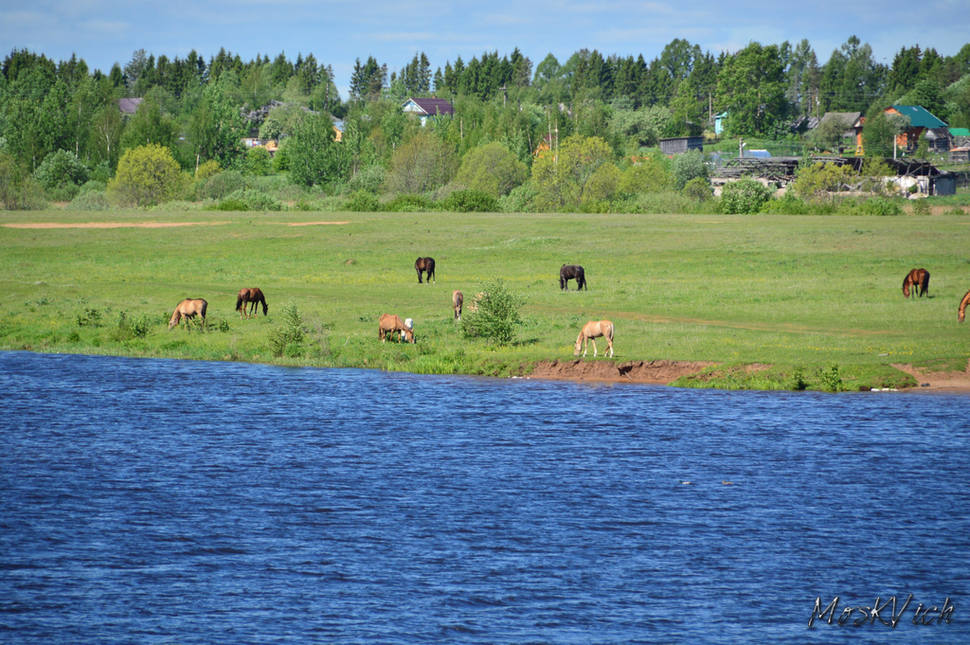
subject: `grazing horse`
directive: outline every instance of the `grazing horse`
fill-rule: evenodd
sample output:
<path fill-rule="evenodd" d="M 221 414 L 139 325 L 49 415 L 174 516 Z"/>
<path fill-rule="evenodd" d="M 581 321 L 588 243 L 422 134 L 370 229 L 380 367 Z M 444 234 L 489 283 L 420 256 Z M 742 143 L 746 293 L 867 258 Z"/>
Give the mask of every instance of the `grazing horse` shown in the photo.
<path fill-rule="evenodd" d="M 581 344 L 583 348 L 582 356 L 585 358 L 589 342 L 592 341 L 594 349 L 594 357 L 598 356 L 595 338 L 602 337 L 606 338 L 608 345 L 608 353 L 611 358 L 613 355 L 613 345 L 614 327 L 612 322 L 608 320 L 602 320 L 600 321 L 590 321 L 585 324 L 578 336 L 575 344 L 574 355 L 579 355 Z"/>
<path fill-rule="evenodd" d="M 965 312 L 966 308 L 970 302 L 970 290 L 963 296 L 958 309 L 958 321 L 962 323 L 965 318 Z"/>
<path fill-rule="evenodd" d="M 463 293 L 459 290 L 454 290 L 452 297 L 452 301 L 454 313 L 454 318 L 457 320 L 461 320 L 461 316 L 463 303 Z"/>
<path fill-rule="evenodd" d="M 207 301 L 200 298 L 186 298 L 181 301 L 175 309 L 169 323 L 170 330 L 177 325 L 184 319 L 186 328 L 190 330 L 190 319 L 200 316 L 200 323 L 202 328 L 205 328 L 205 320 L 207 308 Z"/>
<path fill-rule="evenodd" d="M 263 292 L 258 288 L 243 288 L 238 292 L 236 306 L 236 311 L 240 312 L 241 317 L 254 317 L 257 305 L 261 303 L 263 310 L 264 316 L 267 315 L 268 307 Z M 249 310 L 247 313 L 247 304 Z"/>
<path fill-rule="evenodd" d="M 588 289 L 586 281 L 584 268 L 579 265 L 570 265 L 562 264 L 560 271 L 560 284 L 561 290 L 568 290 L 568 279 L 575 279 L 577 284 L 577 290 Z"/>
<path fill-rule="evenodd" d="M 902 292 L 904 297 L 908 298 L 910 294 L 910 288 L 915 286 L 919 297 L 921 297 L 928 292 L 928 286 L 930 277 L 930 273 L 924 268 L 915 269 L 914 267 L 907 275 L 904 279 L 902 286 Z"/>
<path fill-rule="evenodd" d="M 380 316 L 379 323 L 379 338 L 381 342 L 385 342 L 388 335 L 393 335 L 396 331 L 398 334 L 398 341 L 401 342 L 406 338 L 407 342 L 414 343 L 413 322 L 410 318 L 403 322 L 399 316 L 385 313 Z"/>
<path fill-rule="evenodd" d="M 429 283 L 436 280 L 435 277 L 435 260 L 430 257 L 419 257 L 415 262 L 415 267 L 417 274 L 419 283 L 422 283 L 422 273 L 425 272 L 426 281 Z"/>

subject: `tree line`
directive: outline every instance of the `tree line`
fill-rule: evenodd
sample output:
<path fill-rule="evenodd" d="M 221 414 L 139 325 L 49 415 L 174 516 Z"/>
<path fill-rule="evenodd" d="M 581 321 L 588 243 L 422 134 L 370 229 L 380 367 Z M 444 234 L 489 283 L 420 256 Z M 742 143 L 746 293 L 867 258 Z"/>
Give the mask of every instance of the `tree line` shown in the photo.
<path fill-rule="evenodd" d="M 5 57 L 0 68 L 0 173 L 5 183 L 36 174 L 51 157 L 60 153 L 57 173 L 47 167 L 40 175 L 109 182 L 125 152 L 148 144 L 167 149 L 182 171 L 195 174 L 202 165 L 251 173 L 285 173 L 297 184 L 343 190 L 360 187 L 375 192 L 394 186 L 414 192 L 441 185 L 440 177 L 453 178 L 466 154 L 490 143 L 499 144 L 531 173 L 539 149 L 556 148 L 572 136 L 600 139 L 614 160 L 645 154 L 662 137 L 697 135 L 710 130 L 714 114 L 725 114 L 725 135 L 797 139 L 791 125 L 800 117 L 819 116 L 829 111 L 862 112 L 877 116 L 891 103 L 919 104 L 954 127 L 970 127 L 970 43 L 950 57 L 917 45 L 901 47 L 890 66 L 876 62 L 870 46 L 852 35 L 821 64 L 809 42 L 768 44 L 753 42 L 737 52 L 714 54 L 680 37 L 668 43 L 657 57 L 607 55 L 583 48 L 561 62 L 551 53 L 536 65 L 517 48 L 507 55 L 487 51 L 466 61 L 459 57 L 434 69 L 423 51 L 397 71 L 371 56 L 355 60 L 347 98 L 340 97 L 331 67 L 309 54 L 292 60 L 283 53 L 247 60 L 224 49 L 207 61 L 194 50 L 184 58 L 135 52 L 125 65 L 115 64 L 107 73 L 92 69 L 79 57 L 57 63 L 40 53 L 17 49 Z M 428 172 L 436 178 L 429 182 L 392 179 L 393 156 L 421 144 L 452 160 Z M 423 129 L 399 110 L 405 97 L 433 95 L 453 101 L 455 117 L 435 120 Z M 282 142 L 275 157 L 243 147 L 247 133 Z M 142 99 L 134 115 L 122 115 L 117 100 L 128 96 Z M 76 167 L 65 173 L 63 153 L 73 155 Z M 341 144 L 336 146 L 334 121 L 342 121 Z"/>

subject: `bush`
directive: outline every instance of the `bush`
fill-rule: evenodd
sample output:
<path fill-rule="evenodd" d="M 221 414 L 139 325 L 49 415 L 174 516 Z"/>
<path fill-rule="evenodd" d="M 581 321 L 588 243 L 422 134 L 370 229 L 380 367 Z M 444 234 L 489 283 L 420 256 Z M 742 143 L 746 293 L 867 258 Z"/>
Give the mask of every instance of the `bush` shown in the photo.
<path fill-rule="evenodd" d="M 468 307 L 467 312 L 462 319 L 462 330 L 465 336 L 471 338 L 482 338 L 498 344 L 509 344 L 515 339 L 515 326 L 522 324 L 518 309 L 522 304 L 521 300 L 507 289 L 502 280 L 485 284 L 479 295 L 475 296 L 473 303 L 474 307 Z"/>
<path fill-rule="evenodd" d="M 262 176 L 269 175 L 272 170 L 272 158 L 269 152 L 265 147 L 258 146 L 249 149 L 246 153 L 245 164 L 245 170 L 247 174 L 258 176 Z"/>
<path fill-rule="evenodd" d="M 75 154 L 64 150 L 57 150 L 46 157 L 34 172 L 34 178 L 59 201 L 64 197 L 68 200 L 75 196 L 80 185 L 87 181 L 89 172 L 85 165 L 77 158 Z"/>
<path fill-rule="evenodd" d="M 705 201 L 713 198 L 713 191 L 709 180 L 704 177 L 694 177 L 685 184 L 682 192 L 685 196 L 698 201 Z"/>
<path fill-rule="evenodd" d="M 631 196 L 641 193 L 653 193 L 669 190 L 674 184 L 674 179 L 668 168 L 668 163 L 665 159 L 661 159 L 654 156 L 648 156 L 639 160 L 624 171 L 618 186 L 619 192 L 624 195 Z"/>
<path fill-rule="evenodd" d="M 68 210 L 89 211 L 101 211 L 110 209 L 110 204 L 104 192 L 99 192 L 92 190 L 83 190 L 67 205 Z"/>
<path fill-rule="evenodd" d="M 280 357 L 284 355 L 293 358 L 301 356 L 304 352 L 303 344 L 306 332 L 300 312 L 293 303 L 287 303 L 281 310 L 283 321 L 281 325 L 270 334 L 270 342 L 271 350 L 274 356 Z"/>
<path fill-rule="evenodd" d="M 196 168 L 195 175 L 196 180 L 206 180 L 222 172 L 222 170 L 217 161 L 213 160 L 208 160 L 203 162 Z"/>
<path fill-rule="evenodd" d="M 676 155 L 673 160 L 672 165 L 672 171 L 675 187 L 680 190 L 692 179 L 699 177 L 705 178 L 709 178 L 709 169 L 705 161 L 704 154 L 697 150 L 689 150 L 688 152 Z"/>
<path fill-rule="evenodd" d="M 385 181 L 386 176 L 386 172 L 384 167 L 378 164 L 374 164 L 360 169 L 358 172 L 351 177 L 347 184 L 348 189 L 355 192 L 360 191 L 366 191 L 373 194 L 377 194 L 380 190 Z"/>
<path fill-rule="evenodd" d="M 213 199 L 218 200 L 223 198 L 234 192 L 238 191 L 247 187 L 247 182 L 244 176 L 239 171 L 233 170 L 227 170 L 208 177 L 197 192 L 197 198 L 202 199 Z"/>
<path fill-rule="evenodd" d="M 721 212 L 729 214 L 746 214 L 757 213 L 760 209 L 771 197 L 771 189 L 756 180 L 747 178 L 732 182 L 724 185 L 721 196 Z"/>
<path fill-rule="evenodd" d="M 123 204 L 142 206 L 154 205 L 174 199 L 178 194 L 182 185 L 181 169 L 168 148 L 154 144 L 127 149 L 119 162 L 116 175 L 108 185 L 109 194 Z"/>
<path fill-rule="evenodd" d="M 404 194 L 396 197 L 384 205 L 383 210 L 394 212 L 422 212 L 434 210 L 433 203 L 428 199 L 420 195 L 412 194 Z"/>
<path fill-rule="evenodd" d="M 498 212 L 498 201 L 490 195 L 478 190 L 469 189 L 467 190 L 459 190 L 454 192 L 441 202 L 443 207 L 448 211 L 463 212 Z"/>
<path fill-rule="evenodd" d="M 217 205 L 216 210 L 231 211 L 280 211 L 282 207 L 281 203 L 273 197 L 255 189 L 242 189 L 232 193 L 223 200 Z"/>
<path fill-rule="evenodd" d="M 0 208 L 12 210 L 17 209 L 24 210 L 43 207 L 43 201 L 39 196 L 42 191 L 34 179 L 23 170 L 10 155 L 0 152 Z"/>
<path fill-rule="evenodd" d="M 879 197 L 869 199 L 864 199 L 857 203 L 857 210 L 862 214 L 868 215 L 885 216 L 900 215 L 904 213 L 900 201 L 889 198 Z"/>
<path fill-rule="evenodd" d="M 381 210 L 379 201 L 375 195 L 365 190 L 358 190 L 351 195 L 346 205 L 347 210 L 357 212 L 375 212 Z"/>
<path fill-rule="evenodd" d="M 502 212 L 510 213 L 527 212 L 531 210 L 533 201 L 538 193 L 530 181 L 524 184 L 515 188 L 507 195 L 498 199 L 498 206 Z"/>
<path fill-rule="evenodd" d="M 913 202 L 911 210 L 913 215 L 928 215 L 931 211 L 930 206 L 926 199 L 918 199 Z"/>
<path fill-rule="evenodd" d="M 455 179 L 457 183 L 496 198 L 509 193 L 514 188 L 522 184 L 528 176 L 529 171 L 525 164 L 518 160 L 515 155 L 499 142 L 491 142 L 468 151 L 464 156 Z"/>

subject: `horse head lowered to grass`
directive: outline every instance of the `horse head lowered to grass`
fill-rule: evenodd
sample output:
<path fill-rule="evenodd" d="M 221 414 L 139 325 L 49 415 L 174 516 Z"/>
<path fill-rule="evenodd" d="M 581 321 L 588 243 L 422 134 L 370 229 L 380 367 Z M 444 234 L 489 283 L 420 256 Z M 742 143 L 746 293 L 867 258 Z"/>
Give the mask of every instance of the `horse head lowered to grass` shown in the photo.
<path fill-rule="evenodd" d="M 968 291 L 963 297 L 959 305 L 958 310 L 958 321 L 962 323 L 965 319 L 965 311 L 967 307 L 970 302 L 970 291 Z"/>
<path fill-rule="evenodd" d="M 577 284 L 577 290 L 588 289 L 585 275 L 585 271 L 583 267 L 579 265 L 570 265 L 562 264 L 560 271 L 560 284 L 561 290 L 568 290 L 568 280 L 575 279 Z"/>
<path fill-rule="evenodd" d="M 911 287 L 915 287 L 919 298 L 928 293 L 928 286 L 930 277 L 930 273 L 924 268 L 913 268 L 904 279 L 902 286 L 902 293 L 907 299 L 910 295 Z"/>
<path fill-rule="evenodd" d="M 179 302 L 173 313 L 168 326 L 170 330 L 184 320 L 187 329 L 190 329 L 190 320 L 198 316 L 200 319 L 200 325 L 204 330 L 207 307 L 207 301 L 200 298 L 187 298 Z"/>
<path fill-rule="evenodd" d="M 257 305 L 262 305 L 264 316 L 267 315 L 268 307 L 263 292 L 257 287 L 252 288 L 243 288 L 238 292 L 236 306 L 236 311 L 240 312 L 241 317 L 254 317 Z"/>
<path fill-rule="evenodd" d="M 579 355 L 581 346 L 583 347 L 582 356 L 585 357 L 587 352 L 588 344 L 591 340 L 594 348 L 594 357 L 598 356 L 595 338 L 604 337 L 608 344 L 608 348 L 607 352 L 611 358 L 613 355 L 613 345 L 614 327 L 612 322 L 608 320 L 601 320 L 599 321 L 589 321 L 584 325 L 577 338 L 574 349 L 574 355 Z"/>
<path fill-rule="evenodd" d="M 430 257 L 419 257 L 415 262 L 415 267 L 417 274 L 419 283 L 422 283 L 422 273 L 425 273 L 426 282 L 430 283 L 434 280 L 436 283 L 435 274 L 435 260 Z"/>
<path fill-rule="evenodd" d="M 399 316 L 385 313 L 380 316 L 379 323 L 379 338 L 382 342 L 386 342 L 387 336 L 396 333 L 398 334 L 398 341 L 401 342 L 406 339 L 410 344 L 415 342 L 413 330 L 413 321 L 409 319 L 403 321 Z"/>

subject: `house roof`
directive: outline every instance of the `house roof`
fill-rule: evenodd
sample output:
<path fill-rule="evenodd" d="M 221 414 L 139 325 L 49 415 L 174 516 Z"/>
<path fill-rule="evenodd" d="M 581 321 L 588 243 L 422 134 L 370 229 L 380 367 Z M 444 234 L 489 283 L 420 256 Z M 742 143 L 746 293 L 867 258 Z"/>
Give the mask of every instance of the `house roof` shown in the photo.
<path fill-rule="evenodd" d="M 826 112 L 819 122 L 819 126 L 822 123 L 837 119 L 847 124 L 850 128 L 856 126 L 859 120 L 862 115 L 861 112 Z"/>
<path fill-rule="evenodd" d="M 949 128 L 949 132 L 952 136 L 957 137 L 970 137 L 970 128 Z"/>
<path fill-rule="evenodd" d="M 118 100 L 119 110 L 124 114 L 128 114 L 132 115 L 136 113 L 138 107 L 143 100 L 142 98 L 122 98 Z"/>
<path fill-rule="evenodd" d="M 903 105 L 893 104 L 892 109 L 909 118 L 912 127 L 921 127 L 929 129 L 938 128 L 947 126 L 947 124 L 932 114 L 927 110 L 921 106 L 913 105 Z"/>
<path fill-rule="evenodd" d="M 413 104 L 421 110 L 412 110 L 416 112 L 422 112 L 427 115 L 450 114 L 454 114 L 454 109 L 451 103 L 447 99 L 433 98 L 419 98 L 411 97 L 403 105 Z"/>

